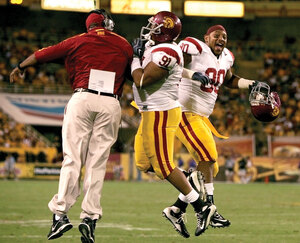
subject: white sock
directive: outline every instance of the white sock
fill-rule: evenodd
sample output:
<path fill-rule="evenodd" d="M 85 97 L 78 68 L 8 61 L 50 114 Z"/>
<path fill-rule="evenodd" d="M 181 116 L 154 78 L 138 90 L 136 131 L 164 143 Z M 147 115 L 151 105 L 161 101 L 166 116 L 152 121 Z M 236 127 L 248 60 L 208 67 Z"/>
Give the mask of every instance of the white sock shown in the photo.
<path fill-rule="evenodd" d="M 208 196 L 209 195 L 213 195 L 214 188 L 213 183 L 207 183 L 205 184 L 204 185 Z"/>
<path fill-rule="evenodd" d="M 195 202 L 199 197 L 199 195 L 193 188 L 192 191 L 186 195 L 185 194 L 186 200 L 190 203 Z"/>
<path fill-rule="evenodd" d="M 186 203 L 189 203 L 185 195 L 181 193 L 180 193 L 178 197 L 180 200 Z"/>
<path fill-rule="evenodd" d="M 60 216 L 56 214 L 55 215 L 55 220 L 59 220 L 60 218 Z"/>

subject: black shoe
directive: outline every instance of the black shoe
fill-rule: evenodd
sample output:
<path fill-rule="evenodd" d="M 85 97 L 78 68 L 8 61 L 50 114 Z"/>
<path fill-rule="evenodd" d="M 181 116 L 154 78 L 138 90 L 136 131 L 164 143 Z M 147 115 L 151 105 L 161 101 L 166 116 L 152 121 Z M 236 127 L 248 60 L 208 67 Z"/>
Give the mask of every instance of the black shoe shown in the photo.
<path fill-rule="evenodd" d="M 231 223 L 230 222 L 230 221 L 226 219 L 220 214 L 219 214 L 216 210 L 214 214 L 211 218 L 210 225 L 215 228 L 220 228 L 229 227 Z"/>
<path fill-rule="evenodd" d="M 201 212 L 196 212 L 197 222 L 197 226 L 195 232 L 195 236 L 198 236 L 204 232 L 207 228 L 210 223 L 211 219 L 214 214 L 216 210 L 216 206 L 212 204 L 207 204 L 202 208 Z"/>
<path fill-rule="evenodd" d="M 47 237 L 48 237 L 48 240 L 50 240 L 58 238 L 62 236 L 63 234 L 64 233 L 71 229 L 73 226 L 70 222 L 67 216 L 68 215 L 65 215 L 61 216 L 59 220 L 56 220 L 55 218 L 55 214 L 53 214 L 53 223 L 50 229 L 50 231 Z"/>
<path fill-rule="evenodd" d="M 190 235 L 186 228 L 184 221 L 183 212 L 181 212 L 179 208 L 175 207 L 168 207 L 163 210 L 163 216 L 167 218 L 172 224 L 175 230 L 181 235 L 186 238 L 189 238 L 190 236 Z"/>
<path fill-rule="evenodd" d="M 216 211 L 215 212 L 211 219 L 210 225 L 215 228 L 221 228 L 230 226 L 230 221 L 226 219 L 220 214 Z M 206 201 L 208 202 L 206 203 L 214 204 L 214 200 L 213 195 L 207 195 Z"/>
<path fill-rule="evenodd" d="M 96 220 L 92 220 L 91 218 L 87 218 L 87 217 L 83 219 L 81 223 L 80 223 L 78 228 L 82 235 L 81 238 L 81 242 L 84 243 L 94 243 L 95 241 L 94 232 L 96 225 Z"/>

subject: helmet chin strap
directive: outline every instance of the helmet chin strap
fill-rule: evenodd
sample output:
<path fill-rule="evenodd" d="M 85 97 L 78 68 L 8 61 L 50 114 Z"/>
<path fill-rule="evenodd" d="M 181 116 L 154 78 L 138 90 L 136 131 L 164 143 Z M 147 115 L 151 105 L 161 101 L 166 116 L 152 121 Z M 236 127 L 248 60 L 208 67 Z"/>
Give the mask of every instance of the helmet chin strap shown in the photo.
<path fill-rule="evenodd" d="M 152 39 L 148 39 L 150 40 L 148 41 L 150 46 L 154 46 L 155 45 L 155 41 L 152 40 Z"/>

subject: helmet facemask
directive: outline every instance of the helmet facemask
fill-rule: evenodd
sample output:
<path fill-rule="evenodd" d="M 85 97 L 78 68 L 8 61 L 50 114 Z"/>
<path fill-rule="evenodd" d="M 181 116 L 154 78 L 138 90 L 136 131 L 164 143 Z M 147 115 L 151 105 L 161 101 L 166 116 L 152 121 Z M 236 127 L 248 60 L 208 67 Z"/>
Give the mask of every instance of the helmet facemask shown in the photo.
<path fill-rule="evenodd" d="M 157 35 L 161 34 L 161 29 L 160 29 L 163 24 L 158 25 L 158 24 L 153 21 L 154 17 L 152 17 L 148 19 L 148 23 L 147 26 L 142 27 L 140 34 L 140 39 L 143 41 L 152 41 L 151 37 L 153 33 Z"/>
<path fill-rule="evenodd" d="M 249 96 L 249 100 L 251 105 L 270 104 L 272 103 L 270 95 L 270 89 L 269 85 L 265 83 L 259 82 L 258 84 L 253 87 Z"/>

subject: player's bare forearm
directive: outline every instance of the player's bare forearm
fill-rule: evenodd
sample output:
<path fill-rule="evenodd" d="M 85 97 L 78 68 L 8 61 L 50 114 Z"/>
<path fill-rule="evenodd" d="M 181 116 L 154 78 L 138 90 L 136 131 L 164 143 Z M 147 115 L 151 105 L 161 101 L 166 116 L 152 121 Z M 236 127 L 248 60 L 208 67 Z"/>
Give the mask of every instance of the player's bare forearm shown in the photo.
<path fill-rule="evenodd" d="M 140 88 L 143 82 L 143 74 L 144 76 L 143 69 L 141 68 L 137 68 L 139 69 L 135 69 L 132 73 L 132 77 L 135 84 L 137 88 Z"/>
<path fill-rule="evenodd" d="M 183 51 L 184 63 L 185 67 L 187 67 L 187 65 L 191 63 L 192 59 L 192 56 L 191 55 L 184 52 Z"/>
<path fill-rule="evenodd" d="M 240 77 L 234 74 L 233 74 L 231 70 L 228 70 L 228 71 L 225 77 L 224 84 L 227 87 L 233 89 L 248 89 L 256 82 L 255 80 L 251 80 Z"/>
<path fill-rule="evenodd" d="M 156 65 L 155 63 L 151 62 L 145 67 L 145 69 L 144 70 L 139 68 L 140 69 L 136 69 L 132 74 L 135 84 L 137 88 L 145 87 L 154 83 L 165 78 L 168 74 L 168 70 L 162 68 Z"/>
<path fill-rule="evenodd" d="M 224 82 L 224 85 L 229 88 L 233 89 L 237 89 L 238 87 L 238 80 L 241 78 L 233 74 L 231 70 L 229 69 L 226 74 Z"/>

